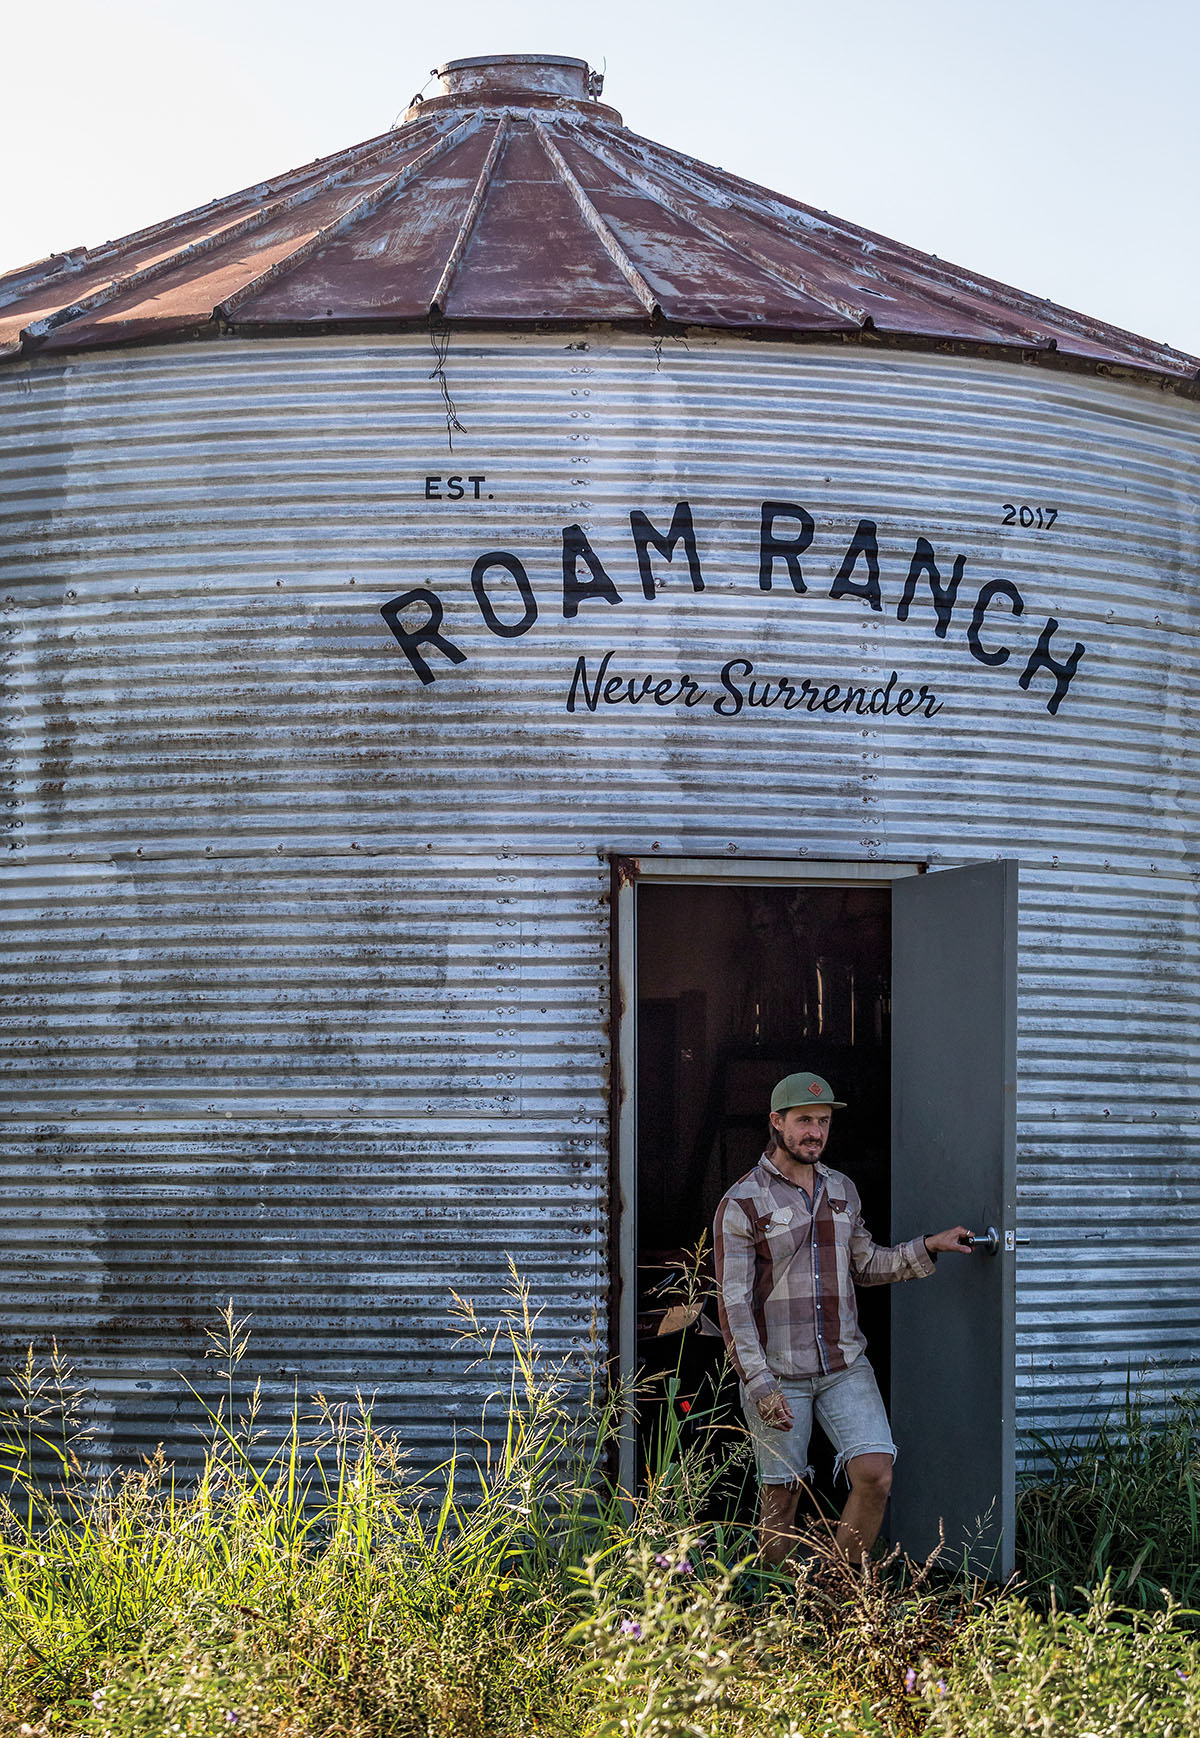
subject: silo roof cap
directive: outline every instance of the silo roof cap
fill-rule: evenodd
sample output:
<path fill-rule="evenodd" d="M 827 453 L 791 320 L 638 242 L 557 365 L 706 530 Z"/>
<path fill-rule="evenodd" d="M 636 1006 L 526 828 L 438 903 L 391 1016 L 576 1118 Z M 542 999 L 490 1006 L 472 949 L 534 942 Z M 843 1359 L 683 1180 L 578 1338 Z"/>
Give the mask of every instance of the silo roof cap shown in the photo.
<path fill-rule="evenodd" d="M 436 69 L 437 90 L 411 103 L 398 126 L 374 138 L 101 247 L 60 254 L 0 277 L 0 358 L 207 336 L 398 330 L 427 324 L 536 327 L 598 323 L 663 332 L 708 328 L 801 342 L 814 340 L 1001 355 L 1096 371 L 1146 376 L 1200 397 L 1200 360 L 911 249 L 636 135 L 598 98 L 602 82 L 582 59 L 552 55 L 494 55 L 450 61 Z"/>
<path fill-rule="evenodd" d="M 621 117 L 615 110 L 594 107 L 604 83 L 603 76 L 591 70 L 585 60 L 567 56 L 537 55 L 500 55 L 457 59 L 443 63 L 430 74 L 438 79 L 442 89 L 431 98 L 416 98 L 403 119 L 416 119 L 423 105 L 455 106 L 470 100 L 521 106 L 589 104 L 592 114 L 600 113 L 620 125 Z"/>

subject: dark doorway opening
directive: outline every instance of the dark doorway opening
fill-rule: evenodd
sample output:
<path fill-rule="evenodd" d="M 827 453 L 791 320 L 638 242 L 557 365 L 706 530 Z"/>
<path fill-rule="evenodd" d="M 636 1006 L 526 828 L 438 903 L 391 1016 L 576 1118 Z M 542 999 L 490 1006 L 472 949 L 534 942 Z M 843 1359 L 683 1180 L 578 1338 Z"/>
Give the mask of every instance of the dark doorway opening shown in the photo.
<path fill-rule="evenodd" d="M 723 1191 L 755 1164 L 765 1146 L 770 1089 L 785 1073 L 804 1068 L 826 1076 L 849 1108 L 836 1113 L 826 1160 L 852 1177 L 861 1194 L 866 1222 L 878 1241 L 890 1241 L 890 887 L 873 884 L 721 885 L 641 881 L 637 891 L 637 1122 L 638 1364 L 663 1376 L 658 1398 L 642 1407 L 638 1472 L 643 1479 L 668 1404 L 707 1419 L 723 1357 L 722 1341 L 693 1322 L 682 1341 L 674 1280 L 711 1224 Z M 889 1365 L 888 1287 L 860 1292 L 860 1317 L 886 1401 Z M 831 1500 L 830 1461 L 814 1440 L 817 1490 Z M 726 1381 L 716 1402 L 716 1419 L 736 1415 L 736 1385 Z M 674 1399 L 666 1394 L 666 1380 L 679 1374 Z"/>

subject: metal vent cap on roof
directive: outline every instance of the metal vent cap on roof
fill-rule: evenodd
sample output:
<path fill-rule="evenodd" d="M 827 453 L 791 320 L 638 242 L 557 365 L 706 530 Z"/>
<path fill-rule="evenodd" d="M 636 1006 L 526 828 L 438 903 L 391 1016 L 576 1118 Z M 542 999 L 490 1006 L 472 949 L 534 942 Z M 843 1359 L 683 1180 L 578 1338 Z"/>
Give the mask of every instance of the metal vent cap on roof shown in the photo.
<path fill-rule="evenodd" d="M 416 96 L 403 116 L 403 125 L 448 108 L 475 106 L 504 106 L 542 108 L 586 107 L 588 112 L 620 126 L 620 113 L 596 101 L 604 85 L 603 75 L 592 71 L 587 62 L 576 57 L 545 55 L 495 55 L 457 59 L 445 62 L 430 75 L 440 79 L 441 90 L 431 97 Z"/>

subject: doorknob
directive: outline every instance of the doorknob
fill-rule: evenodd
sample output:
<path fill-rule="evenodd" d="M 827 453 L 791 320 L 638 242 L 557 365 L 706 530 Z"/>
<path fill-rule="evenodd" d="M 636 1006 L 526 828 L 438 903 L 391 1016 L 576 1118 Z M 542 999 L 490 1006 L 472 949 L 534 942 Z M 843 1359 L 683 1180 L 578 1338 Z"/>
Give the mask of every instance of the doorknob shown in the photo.
<path fill-rule="evenodd" d="M 1000 1235 L 995 1227 L 989 1227 L 985 1233 L 968 1232 L 968 1238 L 969 1244 L 973 1250 L 978 1250 L 993 1256 L 998 1253 L 1000 1246 Z"/>
<path fill-rule="evenodd" d="M 996 1255 L 1001 1247 L 1001 1236 L 995 1227 L 989 1227 L 985 1233 L 968 1232 L 968 1240 L 972 1249 L 978 1249 L 990 1255 Z M 1019 1236 L 1010 1231 L 1003 1234 L 1003 1249 L 1010 1252 L 1021 1246 L 1028 1245 L 1030 1240 L 1027 1236 Z"/>

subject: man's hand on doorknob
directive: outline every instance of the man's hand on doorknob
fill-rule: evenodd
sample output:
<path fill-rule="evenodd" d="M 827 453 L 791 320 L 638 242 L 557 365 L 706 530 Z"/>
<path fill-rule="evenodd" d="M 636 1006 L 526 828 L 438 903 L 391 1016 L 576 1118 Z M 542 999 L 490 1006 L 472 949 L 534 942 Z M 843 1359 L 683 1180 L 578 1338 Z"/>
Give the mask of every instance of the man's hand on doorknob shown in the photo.
<path fill-rule="evenodd" d="M 968 1229 L 961 1225 L 935 1234 L 926 1234 L 923 1239 L 929 1255 L 935 1255 L 940 1252 L 951 1252 L 970 1253 L 972 1248 L 971 1235 Z"/>

